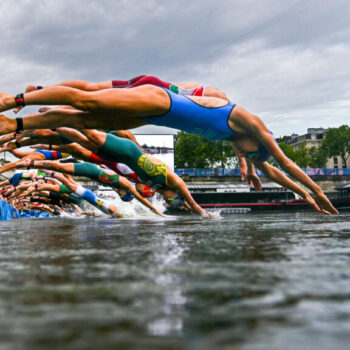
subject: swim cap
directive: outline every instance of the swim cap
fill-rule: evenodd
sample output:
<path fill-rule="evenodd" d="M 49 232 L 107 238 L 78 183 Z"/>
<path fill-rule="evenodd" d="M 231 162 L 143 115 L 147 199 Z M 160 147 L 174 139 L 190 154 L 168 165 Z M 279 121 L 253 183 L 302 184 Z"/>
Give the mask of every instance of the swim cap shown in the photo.
<path fill-rule="evenodd" d="M 128 202 L 134 199 L 134 197 L 133 193 L 129 190 L 127 190 L 126 194 L 124 196 L 120 196 L 120 198 L 123 200 L 121 201 Z"/>
<path fill-rule="evenodd" d="M 258 156 L 257 161 L 262 163 L 263 162 L 267 161 L 271 156 L 271 155 L 267 150 L 262 143 L 259 142 L 258 151 Z"/>
<path fill-rule="evenodd" d="M 251 152 L 247 155 L 249 159 L 255 160 L 261 163 L 267 161 L 271 156 L 271 155 L 267 150 L 263 144 L 259 141 L 258 144 L 258 151 L 256 152 Z M 273 132 L 269 130 L 269 132 L 273 137 Z M 257 159 L 256 157 L 257 155 Z"/>
<path fill-rule="evenodd" d="M 182 208 L 185 204 L 185 202 L 183 198 L 176 194 L 175 196 L 171 198 L 167 198 L 167 200 L 166 200 L 168 204 L 171 209 L 178 209 Z"/>
<path fill-rule="evenodd" d="M 141 193 L 142 197 L 147 198 L 153 197 L 156 191 L 156 190 L 152 188 L 148 185 L 145 185 L 144 188 Z"/>

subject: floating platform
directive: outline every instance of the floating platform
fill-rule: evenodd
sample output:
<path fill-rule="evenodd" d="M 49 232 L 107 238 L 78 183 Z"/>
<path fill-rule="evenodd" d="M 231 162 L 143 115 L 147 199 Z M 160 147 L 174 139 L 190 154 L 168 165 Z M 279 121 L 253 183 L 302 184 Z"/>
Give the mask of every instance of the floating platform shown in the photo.
<path fill-rule="evenodd" d="M 264 183 L 262 191 L 257 191 L 244 184 L 187 184 L 188 187 L 195 201 L 203 208 L 207 210 L 213 210 L 222 209 L 222 214 L 240 213 L 254 211 L 281 211 L 312 210 L 313 208 L 306 202 L 302 199 L 296 197 L 294 193 L 274 183 Z M 350 196 L 342 196 L 339 191 L 331 196 L 331 201 L 335 207 L 341 210 L 345 210 L 350 209 Z M 184 212 L 169 207 L 167 210 L 168 213 L 175 212 Z"/>

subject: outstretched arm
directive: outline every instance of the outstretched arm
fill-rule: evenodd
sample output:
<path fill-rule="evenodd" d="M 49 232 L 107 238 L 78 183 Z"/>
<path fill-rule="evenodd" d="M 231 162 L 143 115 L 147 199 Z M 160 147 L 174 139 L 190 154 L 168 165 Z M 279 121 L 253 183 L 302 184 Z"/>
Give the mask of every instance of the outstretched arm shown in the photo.
<path fill-rule="evenodd" d="M 121 176 L 119 178 L 119 184 L 123 187 L 131 191 L 137 200 L 141 202 L 142 204 L 146 206 L 153 212 L 160 216 L 164 217 L 164 215 L 157 210 L 150 202 L 139 194 L 138 191 L 136 191 L 134 187 L 128 180 Z"/>
<path fill-rule="evenodd" d="M 318 194 L 319 198 L 315 197 L 316 201 L 305 191 L 276 168 L 266 162 L 262 163 L 257 163 L 256 165 L 260 170 L 264 172 L 265 175 L 274 181 L 296 193 L 303 197 L 306 201 L 318 211 L 328 214 L 333 213 L 337 213 L 337 210 L 333 206 L 328 200 L 325 195 Z"/>
<path fill-rule="evenodd" d="M 256 174 L 255 168 L 253 163 L 249 160 L 247 159 L 246 161 L 248 170 L 247 173 L 247 182 L 250 187 L 254 187 L 255 190 L 260 191 L 262 190 L 262 185 L 260 179 Z"/>
<path fill-rule="evenodd" d="M 240 165 L 241 181 L 247 181 L 248 185 L 255 188 L 255 190 L 259 191 L 262 189 L 262 185 L 260 180 L 258 176 L 256 175 L 254 166 L 248 159 L 246 160 L 245 158 L 239 151 L 233 141 L 232 143 L 231 141 L 231 145 L 235 153 L 235 154 L 239 161 Z"/>
<path fill-rule="evenodd" d="M 236 106 L 233 115 L 236 126 L 242 131 L 242 130 L 256 136 L 260 142 L 264 145 L 267 150 L 275 159 L 283 170 L 312 191 L 315 195 L 315 199 L 320 208 L 328 212 L 336 214 L 337 210 L 332 205 L 324 194 L 319 186 L 315 183 L 291 160 L 285 155 L 273 138 L 266 126 L 260 118 L 251 114 L 240 107 Z M 260 168 L 262 163 L 255 162 L 254 165 Z"/>
<path fill-rule="evenodd" d="M 203 217 L 209 218 L 211 217 L 210 213 L 200 207 L 195 201 L 192 196 L 183 180 L 178 176 L 174 173 L 169 171 L 169 168 L 168 171 L 167 181 L 169 185 L 169 188 L 173 189 L 177 191 L 182 195 L 183 199 L 187 202 L 191 209 L 191 211 L 195 212 Z"/>

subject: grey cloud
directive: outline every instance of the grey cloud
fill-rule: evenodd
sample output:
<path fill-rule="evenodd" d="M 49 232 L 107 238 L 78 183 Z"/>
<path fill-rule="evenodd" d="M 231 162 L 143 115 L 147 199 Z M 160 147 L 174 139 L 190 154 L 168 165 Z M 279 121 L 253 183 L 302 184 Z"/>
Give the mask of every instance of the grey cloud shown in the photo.
<path fill-rule="evenodd" d="M 273 0 L 254 1 L 250 0 L 153 1 L 125 0 L 88 0 L 62 1 L 44 0 L 38 2 L 18 0 L 15 7 L 11 0 L 2 0 L 0 4 L 0 29 L 2 34 L 0 61 L 3 73 L 0 77 L 0 90 L 13 92 L 31 82 L 46 84 L 72 78 L 96 81 L 127 78 L 141 74 L 153 74 L 170 81 L 192 80 L 210 83 L 226 91 L 233 100 L 263 117 L 265 121 L 284 133 L 299 131 L 318 122 L 348 121 L 345 101 L 348 97 L 350 74 L 348 60 L 350 48 L 350 4 L 348 0 L 317 1 L 311 0 L 284 2 Z M 281 115 L 289 116 L 289 123 L 285 122 Z M 330 121 L 327 115 L 332 114 L 338 116 Z"/>

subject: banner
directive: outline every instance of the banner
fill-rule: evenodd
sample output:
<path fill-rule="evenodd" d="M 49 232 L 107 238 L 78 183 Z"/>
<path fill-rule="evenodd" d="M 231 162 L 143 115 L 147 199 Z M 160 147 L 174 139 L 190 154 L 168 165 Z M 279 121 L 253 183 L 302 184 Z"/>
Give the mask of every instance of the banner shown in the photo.
<path fill-rule="evenodd" d="M 240 169 L 175 169 L 176 174 L 180 176 L 184 175 L 204 177 L 217 176 L 240 176 Z M 307 175 L 312 176 L 340 176 L 345 175 L 350 176 L 350 169 L 346 168 L 328 168 L 330 169 L 322 168 L 308 168 L 306 169 L 302 169 Z M 259 169 L 255 169 L 258 176 L 265 176 Z M 284 174 L 286 173 L 280 169 Z"/>

